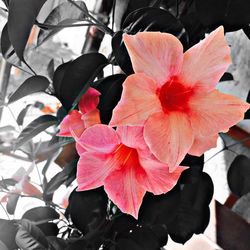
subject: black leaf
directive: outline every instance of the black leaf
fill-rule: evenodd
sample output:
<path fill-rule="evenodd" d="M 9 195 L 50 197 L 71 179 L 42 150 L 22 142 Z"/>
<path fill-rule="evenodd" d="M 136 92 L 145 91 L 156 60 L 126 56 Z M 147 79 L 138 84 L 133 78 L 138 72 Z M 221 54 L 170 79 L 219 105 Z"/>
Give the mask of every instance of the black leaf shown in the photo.
<path fill-rule="evenodd" d="M 19 194 L 11 193 L 13 194 L 9 194 L 6 208 L 8 213 L 12 215 L 16 212 L 15 211 L 19 197 Z"/>
<path fill-rule="evenodd" d="M 7 246 L 7 250 L 13 250 L 18 248 L 16 244 L 15 239 L 16 233 L 18 229 L 15 221 L 13 220 L 8 220 L 0 219 L 0 240 Z M 2 249 L 1 247 L 0 249 Z"/>

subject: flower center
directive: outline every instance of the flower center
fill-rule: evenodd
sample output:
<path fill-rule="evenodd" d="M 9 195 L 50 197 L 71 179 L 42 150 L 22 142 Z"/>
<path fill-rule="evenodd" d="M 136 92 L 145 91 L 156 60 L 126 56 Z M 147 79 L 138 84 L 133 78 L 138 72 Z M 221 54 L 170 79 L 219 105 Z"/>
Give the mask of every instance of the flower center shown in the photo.
<path fill-rule="evenodd" d="M 115 156 L 118 161 L 119 161 L 122 166 L 127 166 L 127 165 L 131 166 L 137 165 L 139 164 L 139 160 L 137 150 L 133 148 L 131 148 L 123 144 L 120 144 L 115 151 Z"/>
<path fill-rule="evenodd" d="M 188 101 L 193 94 L 194 93 L 193 88 L 187 87 L 182 84 L 174 79 L 171 79 L 171 80 L 165 83 L 159 90 L 159 98 L 164 112 L 166 113 L 172 111 L 178 111 L 187 112 L 189 109 Z"/>

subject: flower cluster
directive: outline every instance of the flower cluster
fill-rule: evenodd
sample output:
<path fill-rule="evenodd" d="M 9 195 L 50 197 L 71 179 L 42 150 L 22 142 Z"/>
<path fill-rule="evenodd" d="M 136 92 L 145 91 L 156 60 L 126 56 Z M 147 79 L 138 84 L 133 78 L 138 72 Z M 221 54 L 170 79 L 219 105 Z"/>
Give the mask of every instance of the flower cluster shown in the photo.
<path fill-rule="evenodd" d="M 87 190 L 103 186 L 109 197 L 123 212 L 128 213 L 137 218 L 140 206 L 146 191 L 156 194 L 166 193 L 174 187 L 185 167 L 179 166 L 186 154 L 199 156 L 209 149 L 215 147 L 219 132 L 226 132 L 231 127 L 243 119 L 244 113 L 250 106 L 246 103 L 233 96 L 224 94 L 215 89 L 217 83 L 228 67 L 231 62 L 230 50 L 225 40 L 223 27 L 219 27 L 202 41 L 188 50 L 183 55 L 183 47 L 179 40 L 171 34 L 156 32 L 140 32 L 135 35 L 124 35 L 123 39 L 131 59 L 133 68 L 135 73 L 127 77 L 123 85 L 123 91 L 120 101 L 113 111 L 113 115 L 109 125 L 100 124 L 99 112 L 97 108 L 100 93 L 91 87 L 79 102 L 79 111 L 74 110 L 64 119 L 61 125 L 60 136 L 72 136 L 76 139 L 78 152 L 80 156 L 77 172 L 78 191 Z"/>

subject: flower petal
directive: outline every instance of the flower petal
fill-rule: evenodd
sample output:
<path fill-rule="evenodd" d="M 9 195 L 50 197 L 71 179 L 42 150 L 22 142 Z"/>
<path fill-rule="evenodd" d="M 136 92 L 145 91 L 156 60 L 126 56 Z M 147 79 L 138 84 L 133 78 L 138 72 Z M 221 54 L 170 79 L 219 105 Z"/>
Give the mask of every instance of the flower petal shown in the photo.
<path fill-rule="evenodd" d="M 120 141 L 119 137 L 116 132 L 112 127 L 106 125 L 98 124 L 97 124 L 85 130 L 78 141 L 79 144 L 84 148 L 89 151 L 95 151 L 105 153 L 109 153 L 113 151 L 120 143 Z"/>
<path fill-rule="evenodd" d="M 214 148 L 217 146 L 218 134 L 214 134 L 216 135 L 206 136 L 195 136 L 193 144 L 188 153 L 195 156 L 200 156 L 207 151 L 212 148 Z"/>
<path fill-rule="evenodd" d="M 174 36 L 170 34 L 163 33 L 157 32 L 140 32 L 135 35 L 130 35 L 124 34 L 123 37 L 124 41 L 132 62 L 133 68 L 136 73 L 144 73 L 153 79 L 159 84 L 164 84 L 170 77 L 175 75 L 179 73 L 183 58 L 183 49 L 182 45 L 178 39 Z"/>
<path fill-rule="evenodd" d="M 179 112 L 171 112 L 168 114 L 162 113 L 157 113 L 149 117 L 149 118 L 145 124 L 144 133 L 144 137 L 147 144 L 152 152 L 159 160 L 168 164 L 169 166 L 169 171 L 172 173 L 183 159 L 189 150 L 193 142 L 193 132 L 190 123 L 186 114 Z"/>
<path fill-rule="evenodd" d="M 113 159 L 112 157 L 107 154 L 92 152 L 87 152 L 83 154 L 82 154 L 78 162 L 77 171 L 77 179 L 78 187 L 77 191 L 82 191 L 96 188 L 102 186 L 104 183 L 105 178 L 110 174 L 110 172 L 117 168 L 119 168 L 118 162 Z"/>
<path fill-rule="evenodd" d="M 76 152 L 77 150 L 78 155 L 80 155 L 86 152 L 87 150 L 80 145 L 80 144 L 76 142 L 75 146 L 76 148 Z"/>
<path fill-rule="evenodd" d="M 157 85 L 155 81 L 149 78 L 144 74 L 133 74 L 126 78 L 125 82 L 123 84 L 123 90 L 122 94 L 121 99 L 118 104 L 113 111 L 113 115 L 110 122 L 110 126 L 125 125 L 142 125 L 147 118 L 152 114 L 161 110 L 161 106 L 160 101 L 157 95 Z"/>
<path fill-rule="evenodd" d="M 104 188 L 107 193 L 109 198 L 117 205 L 122 212 L 130 214 L 137 219 L 139 210 L 144 196 L 146 192 L 144 188 L 140 186 L 136 179 L 139 173 L 140 167 L 138 166 L 131 166 L 129 167 L 124 167 L 118 170 L 114 171 L 105 179 Z M 142 172 L 144 170 L 141 168 Z"/>
<path fill-rule="evenodd" d="M 196 135 L 201 136 L 208 136 L 213 135 L 220 132 L 226 132 L 232 126 L 236 124 L 244 118 L 244 114 L 250 106 L 249 104 L 233 96 L 221 93 L 217 90 L 214 90 L 209 93 L 202 95 L 198 94 L 192 97 L 189 102 L 190 110 L 189 118 L 191 122 L 194 131 Z"/>
<path fill-rule="evenodd" d="M 99 96 L 101 95 L 100 92 L 95 89 L 90 87 L 86 92 L 81 98 L 79 103 L 79 107 L 80 111 L 84 114 L 90 111 L 91 111 L 96 108 L 99 103 Z"/>
<path fill-rule="evenodd" d="M 85 128 L 84 123 L 81 119 L 82 114 L 78 111 L 77 110 L 73 110 L 64 118 L 60 125 L 60 132 L 56 135 L 66 137 L 73 137 L 72 132 L 72 130 L 74 135 L 79 137 L 81 135 Z"/>
<path fill-rule="evenodd" d="M 100 124 L 101 123 L 100 118 L 100 111 L 96 108 L 82 115 L 82 117 L 81 117 L 83 121 L 86 128 L 90 127 L 96 124 Z"/>
<path fill-rule="evenodd" d="M 140 162 L 146 173 L 146 175 L 144 176 L 139 176 L 142 177 L 139 181 L 142 186 L 148 191 L 151 192 L 156 195 L 162 194 L 167 192 L 171 190 L 176 184 L 181 174 L 186 168 L 187 167 L 177 167 L 174 172 L 170 173 L 169 170 L 168 165 L 161 162 L 156 159 L 157 158 L 151 157 L 140 157 Z"/>
<path fill-rule="evenodd" d="M 182 71 L 179 76 L 179 80 L 189 86 L 194 86 L 197 88 L 207 92 L 213 90 L 215 86 L 226 70 L 231 63 L 230 49 L 225 40 L 224 34 L 224 30 L 222 26 L 220 26 L 203 40 L 199 43 L 192 47 L 184 53 L 184 57 Z"/>
<path fill-rule="evenodd" d="M 116 132 L 117 130 L 117 133 L 120 137 L 123 144 L 131 148 L 136 148 L 143 149 L 147 146 L 144 139 L 143 134 L 143 127 L 141 126 L 118 126 Z"/>

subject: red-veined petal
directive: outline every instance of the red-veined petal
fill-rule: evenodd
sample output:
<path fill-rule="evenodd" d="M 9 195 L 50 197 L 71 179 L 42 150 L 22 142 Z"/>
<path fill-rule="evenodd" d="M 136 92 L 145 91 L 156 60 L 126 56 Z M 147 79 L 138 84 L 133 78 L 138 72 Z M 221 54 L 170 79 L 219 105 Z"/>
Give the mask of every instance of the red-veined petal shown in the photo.
<path fill-rule="evenodd" d="M 183 159 L 189 150 L 193 142 L 193 132 L 190 123 L 186 114 L 179 112 L 171 112 L 167 114 L 160 112 L 162 113 L 157 113 L 149 117 L 149 118 L 145 124 L 144 133 L 144 137 L 147 144 L 152 152 L 159 160 L 168 164 L 169 166 L 169 171 L 173 172 Z"/>
<path fill-rule="evenodd" d="M 101 124 L 97 124 L 85 130 L 78 141 L 79 144 L 87 150 L 89 151 L 93 151 L 105 153 L 109 153 L 113 151 L 120 143 L 120 141 L 119 137 L 116 132 L 112 127 L 105 125 Z"/>
<path fill-rule="evenodd" d="M 189 86 L 193 86 L 197 89 L 199 89 L 207 92 L 213 90 L 216 85 L 230 64 L 231 64 L 230 49 L 225 40 L 224 34 L 224 30 L 222 26 L 220 26 L 203 40 L 199 43 L 192 47 L 184 53 L 184 57 L 182 71 L 179 76 L 179 80 L 184 84 Z"/>
<path fill-rule="evenodd" d="M 214 134 L 216 135 L 206 136 L 195 136 L 193 144 L 188 153 L 195 156 L 200 156 L 207 151 L 212 148 L 214 148 L 217 146 L 218 134 Z"/>
<path fill-rule="evenodd" d="M 146 192 L 144 188 L 137 182 L 137 178 L 141 171 L 144 175 L 143 169 L 139 166 L 133 165 L 135 166 L 129 166 L 123 167 L 118 170 L 114 171 L 105 179 L 104 186 L 106 192 L 107 192 L 108 196 L 119 208 L 122 212 L 130 214 L 137 219 L 139 210 L 144 196 Z"/>
<path fill-rule="evenodd" d="M 78 106 L 79 106 L 80 111 L 84 114 L 90 111 L 91 111 L 96 108 L 99 103 L 99 96 L 101 95 L 100 92 L 95 89 L 90 87 L 86 92 L 81 98 Z"/>
<path fill-rule="evenodd" d="M 180 70 L 182 64 L 183 56 L 183 49 L 182 45 L 178 39 L 174 36 L 170 34 L 163 33 L 157 32 L 140 32 L 135 35 L 130 35 L 124 34 L 123 37 L 124 41 L 132 62 L 133 68 L 136 73 L 144 73 L 153 79 L 159 84 L 163 84 L 172 76 L 176 75 Z"/>
<path fill-rule="evenodd" d="M 124 125 L 142 125 L 149 116 L 150 115 L 156 112 L 158 112 L 162 109 L 160 101 L 157 95 L 157 91 L 158 87 L 156 82 L 148 77 L 144 74 L 133 74 L 126 78 L 125 82 L 123 84 L 123 90 L 122 94 L 121 99 L 118 104 L 113 111 L 113 114 L 110 123 L 111 126 Z"/>
<path fill-rule="evenodd" d="M 249 109 L 250 105 L 236 97 L 229 95 L 221 93 L 217 90 L 214 90 L 204 95 L 198 94 L 192 97 L 189 101 L 190 111 L 189 118 L 191 122 L 194 132 L 199 136 L 208 136 L 213 135 L 220 132 L 226 132 L 232 126 L 236 124 L 244 118 L 244 113 Z"/>
<path fill-rule="evenodd" d="M 132 148 L 138 148 L 143 149 L 147 146 L 144 139 L 143 134 L 143 127 L 141 126 L 118 126 L 116 130 L 121 139 L 121 142 L 125 145 Z"/>
<path fill-rule="evenodd" d="M 171 174 L 169 171 L 168 165 L 163 163 L 159 161 L 153 157 L 139 157 L 141 165 L 144 169 L 146 173 L 145 177 L 141 175 L 140 177 L 142 177 L 139 181 L 142 186 L 148 191 L 153 193 L 156 195 L 162 194 L 167 192 L 171 190 L 176 184 L 181 174 L 186 168 L 187 167 L 180 167 L 182 166 L 177 167 Z"/>

